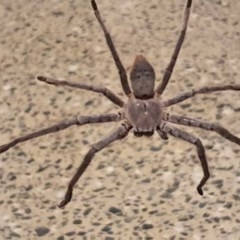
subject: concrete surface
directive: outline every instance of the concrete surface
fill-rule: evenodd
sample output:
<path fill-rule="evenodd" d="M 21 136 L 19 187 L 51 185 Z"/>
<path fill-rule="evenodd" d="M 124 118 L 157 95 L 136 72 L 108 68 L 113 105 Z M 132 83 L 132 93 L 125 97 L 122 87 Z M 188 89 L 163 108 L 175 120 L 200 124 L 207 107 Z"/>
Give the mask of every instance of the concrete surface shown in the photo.
<path fill-rule="evenodd" d="M 113 129 L 118 123 L 70 128 L 61 132 L 43 137 L 21 144 L 0 155 L 0 239 L 52 239 L 60 240 L 81 239 L 145 239 L 191 239 L 195 240 L 208 239 L 240 239 L 240 147 L 213 133 L 187 127 L 188 131 L 201 138 L 205 147 L 211 172 L 211 177 L 204 188 L 205 194 L 202 198 L 197 194 L 196 187 L 203 174 L 194 147 L 180 140 L 172 138 L 164 142 L 155 134 L 151 139 L 135 138 L 130 134 L 128 138 L 112 145 L 96 155 L 94 160 L 74 189 L 73 201 L 63 210 L 57 207 L 65 192 L 68 182 L 80 163 L 89 146 Z M 60 1 L 56 0 L 0 0 L 0 135 L 0 144 L 4 144 L 11 139 L 57 122 L 68 117 L 80 114 L 84 115 L 119 111 L 113 104 L 100 95 L 78 90 L 51 86 L 36 81 L 36 75 L 44 75 L 96 85 L 107 86 L 125 99 L 121 89 L 117 71 L 112 60 L 100 27 L 96 21 L 89 0 Z M 173 96 L 182 91 L 194 87 L 232 83 L 240 83 L 240 25 L 239 20 L 240 0 L 217 0 L 211 1 L 193 0 L 193 7 L 186 39 L 171 81 L 162 99 Z M 155 68 L 159 82 L 173 50 L 180 29 L 185 4 L 185 0 L 127 0 L 117 1 L 97 0 L 98 4 L 106 24 L 111 33 L 122 60 L 128 72 L 136 54 L 143 53 Z M 195 97 L 168 110 L 173 112 L 220 123 L 236 135 L 240 137 L 240 93 L 228 92 Z"/>

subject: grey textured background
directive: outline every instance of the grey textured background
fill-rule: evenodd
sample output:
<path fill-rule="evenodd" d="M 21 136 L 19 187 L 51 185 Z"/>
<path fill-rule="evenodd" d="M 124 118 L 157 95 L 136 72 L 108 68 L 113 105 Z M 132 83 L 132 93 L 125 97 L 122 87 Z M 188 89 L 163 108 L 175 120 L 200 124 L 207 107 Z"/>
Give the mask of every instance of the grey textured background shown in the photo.
<path fill-rule="evenodd" d="M 60 240 L 73 239 L 189 239 L 197 240 L 206 239 L 240 239 L 240 147 L 222 138 L 216 134 L 193 129 L 188 130 L 201 138 L 206 148 L 211 174 L 211 178 L 204 187 L 205 193 L 204 197 L 198 196 L 195 188 L 203 174 L 193 146 L 171 137 L 166 143 L 155 134 L 151 139 L 135 138 L 130 134 L 127 139 L 114 144 L 97 155 L 74 190 L 73 201 L 63 210 L 58 209 L 57 205 L 62 198 L 68 182 L 80 163 L 90 144 L 96 141 L 112 129 L 116 124 L 103 124 L 95 126 L 74 127 L 65 131 L 36 139 L 20 145 L 0 155 L 0 239 L 56 239 Z M 83 91 L 51 86 L 36 81 L 36 75 L 44 75 L 97 85 L 107 86 L 123 97 L 119 79 L 101 30 L 94 17 L 89 1 L 85 0 L 59 1 L 55 0 L 0 0 L 0 137 L 0 145 L 12 138 L 51 124 L 73 115 L 113 112 L 118 109 L 103 97 Z M 240 0 L 217 0 L 211 1 L 193 0 L 193 7 L 186 39 L 170 83 L 163 97 L 165 99 L 189 88 L 215 84 L 240 83 L 240 27 L 239 22 Z M 180 29 L 185 4 L 185 0 L 127 0 L 117 1 L 97 0 L 100 10 L 125 66 L 129 70 L 136 54 L 143 53 L 154 66 L 159 82 L 172 53 Z M 168 111 L 220 123 L 240 137 L 240 104 L 239 93 L 226 92 L 196 97 L 170 109 Z"/>

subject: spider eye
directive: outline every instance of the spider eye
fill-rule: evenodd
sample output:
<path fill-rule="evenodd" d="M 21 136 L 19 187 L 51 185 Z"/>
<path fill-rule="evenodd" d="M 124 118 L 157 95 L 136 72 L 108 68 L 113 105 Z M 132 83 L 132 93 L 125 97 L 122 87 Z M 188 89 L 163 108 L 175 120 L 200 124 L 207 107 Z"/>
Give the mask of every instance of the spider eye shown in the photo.
<path fill-rule="evenodd" d="M 136 77 L 136 79 L 140 80 L 142 76 L 141 74 L 137 74 Z"/>
<path fill-rule="evenodd" d="M 150 76 L 150 72 L 148 70 L 144 70 L 143 73 L 145 77 L 149 78 Z"/>

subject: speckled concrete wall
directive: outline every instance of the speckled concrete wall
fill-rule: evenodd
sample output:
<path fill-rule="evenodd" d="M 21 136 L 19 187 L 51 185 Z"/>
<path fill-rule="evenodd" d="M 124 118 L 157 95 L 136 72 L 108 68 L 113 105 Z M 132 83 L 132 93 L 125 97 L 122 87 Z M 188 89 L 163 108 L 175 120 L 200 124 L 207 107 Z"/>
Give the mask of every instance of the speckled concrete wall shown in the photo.
<path fill-rule="evenodd" d="M 191 128 L 186 129 L 201 138 L 206 149 L 211 175 L 210 179 L 204 188 L 205 194 L 202 198 L 197 194 L 196 187 L 203 174 L 194 146 L 173 138 L 163 142 L 156 134 L 151 139 L 135 138 L 130 134 L 127 138 L 112 145 L 98 154 L 75 188 L 73 200 L 64 210 L 58 209 L 57 205 L 64 195 L 68 182 L 82 160 L 90 145 L 112 130 L 118 123 L 93 126 L 75 127 L 21 144 L 0 155 L 0 239 L 55 239 L 59 240 L 82 239 L 103 239 L 107 240 L 120 239 L 191 239 L 195 240 L 208 239 L 234 240 L 240 238 L 240 146 L 230 142 L 216 134 Z M 119 111 L 117 107 L 100 95 L 73 89 L 50 86 L 36 80 L 36 75 L 45 75 L 90 84 L 108 87 L 124 98 L 117 72 L 101 31 L 92 11 L 90 1 L 84 0 L 63 1 L 59 0 L 0 0 L 0 7 L 0 144 L 4 144 L 12 138 L 52 124 L 66 118 L 80 114 L 84 115 Z M 193 7 L 186 39 L 171 81 L 163 97 L 165 99 L 189 88 L 240 82 L 240 27 L 239 22 L 240 0 L 217 0 L 211 1 L 193 0 Z M 155 68 L 159 82 L 172 53 L 181 25 L 185 0 L 126 0 L 118 1 L 98 0 L 98 4 L 107 26 L 111 33 L 122 60 L 128 72 L 136 54 L 141 53 L 145 55 Z M 240 137 L 240 93 L 227 92 L 195 97 L 169 109 L 172 112 L 220 123 L 236 135 Z"/>

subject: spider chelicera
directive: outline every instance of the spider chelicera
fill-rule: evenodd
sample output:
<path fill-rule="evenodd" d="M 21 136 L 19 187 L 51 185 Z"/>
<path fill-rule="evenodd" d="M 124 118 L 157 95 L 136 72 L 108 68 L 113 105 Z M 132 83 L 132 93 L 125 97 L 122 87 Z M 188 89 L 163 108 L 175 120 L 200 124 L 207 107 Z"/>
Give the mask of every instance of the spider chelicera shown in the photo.
<path fill-rule="evenodd" d="M 91 0 L 91 4 L 97 19 L 105 36 L 106 41 L 118 70 L 121 83 L 124 92 L 128 99 L 126 103 L 113 92 L 106 88 L 93 86 L 61 80 L 54 79 L 38 75 L 37 79 L 46 83 L 58 86 L 65 86 L 83 89 L 102 94 L 122 109 L 117 113 L 112 113 L 88 116 L 79 116 L 68 119 L 51 126 L 14 139 L 8 143 L 0 146 L 0 153 L 4 152 L 19 143 L 44 135 L 62 130 L 74 125 L 80 126 L 86 124 L 123 121 L 114 131 L 91 146 L 75 174 L 72 178 L 69 184 L 64 198 L 58 206 L 62 208 L 71 201 L 73 189 L 76 183 L 88 166 L 96 153 L 106 147 L 111 143 L 127 136 L 131 129 L 136 137 L 146 136 L 149 137 L 156 131 L 162 139 L 167 139 L 169 135 L 179 138 L 196 146 L 198 156 L 202 166 L 203 172 L 203 176 L 197 187 L 198 194 L 203 195 L 202 188 L 210 176 L 204 148 L 201 140 L 190 134 L 182 130 L 171 125 L 171 123 L 176 124 L 200 128 L 205 130 L 214 131 L 223 137 L 235 143 L 240 145 L 240 139 L 218 124 L 211 123 L 182 116 L 167 113 L 166 108 L 190 98 L 197 94 L 203 94 L 218 91 L 232 90 L 239 91 L 240 85 L 231 85 L 209 86 L 204 87 L 187 91 L 165 101 L 160 100 L 160 99 L 169 81 L 186 34 L 187 26 L 191 8 L 192 0 L 188 0 L 185 9 L 183 24 L 178 40 L 170 61 L 166 69 L 162 80 L 156 88 L 154 87 L 155 83 L 155 73 L 153 68 L 143 55 L 137 55 L 133 64 L 130 74 L 131 88 L 130 88 L 127 75 L 116 50 L 111 37 L 103 22 L 95 0 Z"/>

